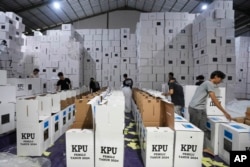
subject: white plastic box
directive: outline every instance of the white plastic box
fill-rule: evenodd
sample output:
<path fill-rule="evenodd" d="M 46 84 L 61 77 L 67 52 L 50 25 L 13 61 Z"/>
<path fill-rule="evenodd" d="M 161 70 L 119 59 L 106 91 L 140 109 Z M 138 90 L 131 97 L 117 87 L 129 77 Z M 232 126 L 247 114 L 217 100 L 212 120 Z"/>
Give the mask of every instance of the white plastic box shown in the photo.
<path fill-rule="evenodd" d="M 145 137 L 143 141 L 146 143 L 143 143 L 141 151 L 142 157 L 144 164 L 145 167 L 150 167 L 155 166 L 160 167 L 173 166 L 173 157 L 174 137 L 174 131 L 171 129 L 167 127 L 158 127 L 160 128 L 152 127 L 146 127 L 145 130 Z"/>
<path fill-rule="evenodd" d="M 219 134 L 221 134 L 219 137 L 219 157 L 223 160 L 228 164 L 230 164 L 230 151 L 249 151 L 250 141 L 250 126 L 247 125 L 234 122 L 230 122 L 232 123 L 224 123 L 220 124 L 219 129 Z"/>
<path fill-rule="evenodd" d="M 206 147 L 210 149 L 213 153 L 214 155 L 218 155 L 218 147 L 219 141 L 218 143 L 219 137 L 219 127 L 220 123 L 225 123 L 230 122 L 225 118 L 227 117 L 221 116 L 209 116 L 207 120 L 206 126 L 208 131 L 206 136 L 205 137 Z"/>
<path fill-rule="evenodd" d="M 199 129 L 192 124 L 187 122 L 175 122 L 175 146 L 174 150 L 175 150 L 174 156 L 175 154 L 174 161 L 174 166 L 179 167 L 188 165 L 193 167 L 197 167 L 201 166 L 202 159 L 203 155 L 202 154 L 203 146 L 204 132 Z"/>
<path fill-rule="evenodd" d="M 94 134 L 93 130 L 86 129 L 80 130 L 82 129 L 71 129 L 66 132 L 66 151 L 67 163 L 67 167 L 85 166 L 90 167 L 94 167 Z"/>

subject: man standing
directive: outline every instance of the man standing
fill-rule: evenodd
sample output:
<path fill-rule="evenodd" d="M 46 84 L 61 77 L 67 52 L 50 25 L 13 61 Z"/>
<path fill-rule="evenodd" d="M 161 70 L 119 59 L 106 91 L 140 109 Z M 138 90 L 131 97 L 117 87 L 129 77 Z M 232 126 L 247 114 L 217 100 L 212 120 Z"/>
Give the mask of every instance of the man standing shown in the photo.
<path fill-rule="evenodd" d="M 30 75 L 30 78 L 39 78 L 39 72 L 40 70 L 36 68 L 32 71 L 34 72 Z"/>
<path fill-rule="evenodd" d="M 168 80 L 169 78 L 168 83 L 169 86 L 171 80 L 173 79 L 177 82 L 175 78 L 174 77 L 174 73 L 173 72 L 169 72 L 168 75 Z"/>
<path fill-rule="evenodd" d="M 171 96 L 171 100 L 174 105 L 174 109 L 175 113 L 180 114 L 178 115 L 182 115 L 182 111 L 184 107 L 184 93 L 183 88 L 180 84 L 176 82 L 176 80 L 172 78 L 169 82 L 169 89 L 168 93 L 163 93 L 163 95 L 167 96 Z"/>
<path fill-rule="evenodd" d="M 90 78 L 89 89 L 90 87 L 90 92 L 92 92 L 92 93 L 97 91 L 100 90 L 100 87 L 98 82 L 93 79 L 95 78 Z"/>
<path fill-rule="evenodd" d="M 128 78 L 127 74 L 124 74 L 123 76 L 124 78 L 122 90 L 125 97 L 125 113 L 129 113 L 131 112 L 132 98 L 132 94 L 133 80 L 129 78 Z"/>
<path fill-rule="evenodd" d="M 60 88 L 61 92 L 63 90 L 67 90 L 71 89 L 71 82 L 69 78 L 64 78 L 64 76 L 62 72 L 60 72 L 58 73 L 59 81 L 57 83 L 57 89 L 55 90 L 59 91 L 59 86 Z"/>
<path fill-rule="evenodd" d="M 222 82 L 222 81 L 226 76 L 223 72 L 219 71 L 213 71 L 215 72 L 211 73 L 210 80 L 204 82 L 198 87 L 197 88 L 195 93 L 193 96 L 188 108 L 190 116 L 190 122 L 197 126 L 199 128 L 204 131 L 205 135 L 207 131 L 206 126 L 207 117 L 206 108 L 206 100 L 208 95 L 209 95 L 212 101 L 218 109 L 220 109 L 228 120 L 231 120 L 231 116 L 227 113 L 220 103 L 216 97 L 215 93 L 215 89 L 216 85 Z M 210 152 L 208 151 L 210 150 L 206 149 L 203 151 Z M 205 149 L 205 144 L 204 147 Z"/>

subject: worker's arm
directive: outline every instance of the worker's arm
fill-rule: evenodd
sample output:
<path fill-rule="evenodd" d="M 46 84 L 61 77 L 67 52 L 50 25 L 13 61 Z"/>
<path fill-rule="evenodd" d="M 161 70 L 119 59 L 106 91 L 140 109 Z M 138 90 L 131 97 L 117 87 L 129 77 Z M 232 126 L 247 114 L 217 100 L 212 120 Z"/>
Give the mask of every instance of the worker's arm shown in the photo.
<path fill-rule="evenodd" d="M 56 89 L 56 91 L 59 91 L 59 86 L 57 86 Z"/>
<path fill-rule="evenodd" d="M 162 95 L 167 96 L 171 96 L 174 92 L 174 90 L 173 89 L 169 89 L 169 92 L 165 93 L 162 93 Z"/>
<path fill-rule="evenodd" d="M 227 119 L 231 121 L 231 117 L 221 105 L 217 98 L 216 97 L 215 93 L 211 91 L 210 93 L 209 91 L 209 95 L 212 101 L 218 109 L 220 109 L 223 113 Z"/>

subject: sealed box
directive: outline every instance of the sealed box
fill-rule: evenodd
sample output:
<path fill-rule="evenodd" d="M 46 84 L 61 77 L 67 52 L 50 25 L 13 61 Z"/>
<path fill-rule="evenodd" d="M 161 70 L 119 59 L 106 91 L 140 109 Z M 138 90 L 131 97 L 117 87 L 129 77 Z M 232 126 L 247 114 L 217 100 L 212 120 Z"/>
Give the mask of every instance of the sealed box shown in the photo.
<path fill-rule="evenodd" d="M 224 123 L 220 124 L 219 129 L 219 134 L 221 134 L 219 137 L 219 157 L 223 160 L 228 164 L 230 164 L 230 151 L 249 151 L 250 143 L 250 126 L 243 124 L 231 122 L 232 123 Z"/>
<path fill-rule="evenodd" d="M 160 128 L 152 127 L 146 127 L 145 130 L 145 136 L 143 140 L 144 142 L 142 146 L 141 152 L 143 161 L 145 167 L 150 167 L 154 166 L 161 167 L 169 166 L 173 166 L 173 158 L 174 138 L 174 131 L 171 129 L 167 127 L 158 127 Z"/>
<path fill-rule="evenodd" d="M 6 133 L 12 131 L 13 129 L 14 131 L 16 127 L 15 126 L 15 104 L 13 103 L 2 103 L 4 104 L 0 104 L 0 134 Z"/>
<path fill-rule="evenodd" d="M 207 132 L 207 136 L 205 136 L 206 147 L 210 149 L 213 153 L 214 155 L 218 155 L 218 147 L 219 141 L 218 143 L 219 137 L 219 127 L 220 123 L 224 123 L 229 122 L 226 118 L 227 117 L 221 116 L 208 116 L 207 123 L 206 122 Z"/>
<path fill-rule="evenodd" d="M 85 166 L 88 167 L 94 167 L 94 134 L 93 130 L 85 129 L 71 129 L 66 132 L 66 151 L 67 167 Z"/>
<path fill-rule="evenodd" d="M 208 95 L 206 103 L 206 107 L 207 115 L 210 116 L 220 115 L 222 116 L 224 115 L 215 105 L 212 101 L 212 100 L 209 95 Z M 219 88 L 215 88 L 215 93 L 216 97 L 220 103 L 222 107 L 225 107 L 225 102 L 226 92 L 225 87 L 217 87 Z"/>
<path fill-rule="evenodd" d="M 199 129 L 192 124 L 187 122 L 175 122 L 175 146 L 174 150 L 175 150 L 174 156 L 175 154 L 174 161 L 174 166 L 178 167 L 185 166 L 188 164 L 190 166 L 201 166 L 202 159 L 203 155 L 202 154 L 203 146 L 204 132 Z"/>

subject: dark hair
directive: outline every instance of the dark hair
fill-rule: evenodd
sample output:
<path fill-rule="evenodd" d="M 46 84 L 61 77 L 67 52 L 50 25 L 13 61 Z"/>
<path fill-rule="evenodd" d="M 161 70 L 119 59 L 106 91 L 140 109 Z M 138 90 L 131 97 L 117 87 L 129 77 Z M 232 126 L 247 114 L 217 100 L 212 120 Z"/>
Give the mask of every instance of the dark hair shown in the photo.
<path fill-rule="evenodd" d="M 169 76 L 172 76 L 173 78 L 174 74 L 173 72 L 169 72 Z"/>
<path fill-rule="evenodd" d="M 58 77 L 63 76 L 63 74 L 64 73 L 60 72 L 58 73 Z"/>
<path fill-rule="evenodd" d="M 215 71 L 211 73 L 210 78 L 211 79 L 212 79 L 216 76 L 219 78 L 224 79 L 226 76 L 223 72 L 219 71 Z"/>
<path fill-rule="evenodd" d="M 94 80 L 94 78 L 92 77 L 89 79 Z"/>
<path fill-rule="evenodd" d="M 2 40 L 2 42 L 5 46 L 7 43 L 7 41 L 6 40 Z"/>
<path fill-rule="evenodd" d="M 129 76 L 126 74 L 127 73 L 123 74 L 123 77 L 127 78 Z"/>
<path fill-rule="evenodd" d="M 36 68 L 32 71 L 35 72 L 39 72 L 41 71 L 37 68 Z"/>
<path fill-rule="evenodd" d="M 202 75 L 200 75 L 196 77 L 196 80 L 204 80 L 206 78 Z"/>

